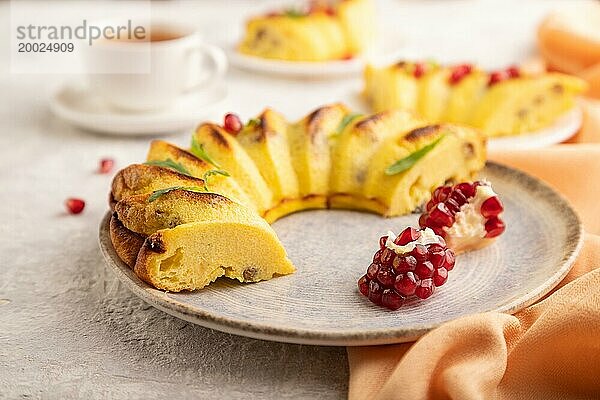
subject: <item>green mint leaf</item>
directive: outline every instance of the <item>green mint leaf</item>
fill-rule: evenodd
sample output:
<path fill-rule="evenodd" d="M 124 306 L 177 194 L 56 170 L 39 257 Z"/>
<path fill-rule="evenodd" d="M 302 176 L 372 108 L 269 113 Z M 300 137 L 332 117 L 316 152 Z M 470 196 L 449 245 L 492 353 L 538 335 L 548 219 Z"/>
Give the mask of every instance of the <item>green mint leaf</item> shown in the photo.
<path fill-rule="evenodd" d="M 195 136 L 192 136 L 191 151 L 192 154 L 206 162 L 220 169 L 220 165 L 211 157 L 208 154 L 203 147 L 203 145 L 198 142 Z"/>
<path fill-rule="evenodd" d="M 290 8 L 284 11 L 284 15 L 288 17 L 295 18 L 305 17 L 306 15 L 307 14 L 299 10 Z"/>
<path fill-rule="evenodd" d="M 204 188 L 206 191 L 210 191 L 208 187 L 208 178 L 215 175 L 219 175 L 228 177 L 231 175 L 226 171 L 218 169 L 214 169 L 212 170 L 206 171 L 203 175 L 204 184 Z"/>
<path fill-rule="evenodd" d="M 436 139 L 436 140 L 425 146 L 415 151 L 406 157 L 397 161 L 393 164 L 388 167 L 385 171 L 385 175 L 394 175 L 405 171 L 409 169 L 419 160 L 436 147 L 436 146 L 446 135 L 442 135 Z"/>
<path fill-rule="evenodd" d="M 251 128 L 260 127 L 262 123 L 261 119 L 259 118 L 252 118 L 247 122 L 246 127 Z"/>
<path fill-rule="evenodd" d="M 158 166 L 172 169 L 180 173 L 188 176 L 192 176 L 190 172 L 180 163 L 176 162 L 170 158 L 166 159 L 168 160 L 159 161 L 161 160 L 153 160 L 145 162 L 144 164 L 149 165 Z"/>
<path fill-rule="evenodd" d="M 152 202 L 156 200 L 161 196 L 165 194 L 174 190 L 182 190 L 200 193 L 200 192 L 204 192 L 207 191 L 203 188 L 197 187 L 195 187 L 173 186 L 175 187 L 170 187 L 154 191 L 148 198 L 147 200 L 148 202 Z"/>
<path fill-rule="evenodd" d="M 340 135 L 351 122 L 358 118 L 362 116 L 362 114 L 358 113 L 351 113 L 346 115 L 345 115 L 334 132 L 333 135 L 334 136 Z"/>

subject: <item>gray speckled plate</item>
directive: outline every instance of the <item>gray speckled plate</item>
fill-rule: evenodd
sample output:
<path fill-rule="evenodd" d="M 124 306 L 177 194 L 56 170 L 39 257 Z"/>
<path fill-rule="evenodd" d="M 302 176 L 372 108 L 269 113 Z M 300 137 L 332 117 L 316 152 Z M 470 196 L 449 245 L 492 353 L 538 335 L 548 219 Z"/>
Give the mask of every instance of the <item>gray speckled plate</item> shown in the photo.
<path fill-rule="evenodd" d="M 390 229 L 397 233 L 406 226 L 416 224 L 417 214 L 389 219 L 366 213 L 336 210 L 307 211 L 286 217 L 273 225 L 298 271 L 294 274 L 259 283 L 243 284 L 227 279 L 221 279 L 202 290 L 189 293 L 166 293 L 144 284 L 117 256 L 108 237 L 108 213 L 100 225 L 100 245 L 107 263 L 127 287 L 148 303 L 168 313 L 197 324 L 223 331 L 256 338 L 294 343 L 328 345 L 371 345 L 411 341 L 444 322 L 466 315 L 489 311 L 513 313 L 539 299 L 551 290 L 568 272 L 582 244 L 582 227 L 578 216 L 564 198 L 544 184 L 524 173 L 493 163 L 489 163 L 481 175 L 491 181 L 505 204 L 506 232 L 492 245 L 481 250 L 459 256 L 447 283 L 426 301 L 414 301 L 393 312 L 373 305 L 357 291 L 356 281 L 364 273 L 378 245 L 378 238 Z"/>

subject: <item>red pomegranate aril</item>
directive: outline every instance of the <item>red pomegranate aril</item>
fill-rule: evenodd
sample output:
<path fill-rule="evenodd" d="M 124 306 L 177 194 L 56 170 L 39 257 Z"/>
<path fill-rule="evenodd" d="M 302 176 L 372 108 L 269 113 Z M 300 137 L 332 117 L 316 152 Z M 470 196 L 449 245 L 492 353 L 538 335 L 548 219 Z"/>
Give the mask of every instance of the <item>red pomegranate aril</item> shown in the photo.
<path fill-rule="evenodd" d="M 448 277 L 448 271 L 444 268 L 443 267 L 434 270 L 433 277 L 432 277 L 434 285 L 437 287 L 441 286 L 447 281 Z"/>
<path fill-rule="evenodd" d="M 410 271 L 414 271 L 417 265 L 417 261 L 414 256 L 408 255 L 399 256 L 394 260 L 393 267 L 394 271 L 398 273 L 402 273 Z"/>
<path fill-rule="evenodd" d="M 432 198 L 438 202 L 440 202 L 445 201 L 448 197 L 452 190 L 452 188 L 448 186 L 442 186 L 435 189 L 435 190 L 432 195 Z"/>
<path fill-rule="evenodd" d="M 371 280 L 375 278 L 379 270 L 379 265 L 375 263 L 371 263 L 367 269 L 367 271 L 366 276 Z"/>
<path fill-rule="evenodd" d="M 232 134 L 236 134 L 240 132 L 243 126 L 241 121 L 238 115 L 231 113 L 225 114 L 223 126 L 226 131 Z"/>
<path fill-rule="evenodd" d="M 408 273 L 398 275 L 395 282 L 394 286 L 397 292 L 406 297 L 411 296 L 414 294 L 417 287 L 419 281 L 416 276 L 413 272 L 406 272 Z"/>
<path fill-rule="evenodd" d="M 456 84 L 460 82 L 463 78 L 470 74 L 473 68 L 472 65 L 467 64 L 463 64 L 455 67 L 453 69 L 450 76 L 449 80 L 450 84 Z"/>
<path fill-rule="evenodd" d="M 428 253 L 427 249 L 424 245 L 418 244 L 416 244 L 414 248 L 411 252 L 410 254 L 415 258 L 417 262 L 426 260 Z"/>
<path fill-rule="evenodd" d="M 443 237 L 445 234 L 443 227 L 438 226 L 431 224 L 427 224 L 426 226 L 433 230 L 435 234 L 441 237 Z"/>
<path fill-rule="evenodd" d="M 411 242 L 416 240 L 421 236 L 421 232 L 415 228 L 409 227 L 400 233 L 400 234 L 394 241 L 394 243 L 398 245 L 403 246 Z"/>
<path fill-rule="evenodd" d="M 481 214 L 486 218 L 494 217 L 499 215 L 504 210 L 502 204 L 497 196 L 494 196 L 487 199 L 482 203 L 481 208 Z"/>
<path fill-rule="evenodd" d="M 372 261 L 377 264 L 381 263 L 381 257 L 383 252 L 383 248 L 375 253 Z"/>
<path fill-rule="evenodd" d="M 383 236 L 379 239 L 379 243 L 380 249 L 382 249 L 386 247 L 386 243 L 388 238 L 388 236 Z"/>
<path fill-rule="evenodd" d="M 452 199 L 460 206 L 464 205 L 467 201 L 467 197 L 459 190 L 454 190 L 450 196 L 450 199 Z"/>
<path fill-rule="evenodd" d="M 455 264 L 455 255 L 453 250 L 451 249 L 446 249 L 445 252 L 445 258 L 443 263 L 443 267 L 447 269 L 449 271 L 453 269 Z"/>
<path fill-rule="evenodd" d="M 513 65 L 507 68 L 506 72 L 510 78 L 516 78 L 520 77 L 520 72 L 518 67 Z"/>
<path fill-rule="evenodd" d="M 429 297 L 433 294 L 434 290 L 434 283 L 432 279 L 424 279 L 426 280 L 421 280 L 419 284 L 415 290 L 415 295 L 421 299 L 425 299 Z"/>
<path fill-rule="evenodd" d="M 432 200 L 431 200 L 426 203 L 426 210 L 429 211 L 435 206 L 435 202 Z"/>
<path fill-rule="evenodd" d="M 492 72 L 489 77 L 488 86 L 492 86 L 508 78 L 504 71 L 495 71 L 497 72 Z"/>
<path fill-rule="evenodd" d="M 418 263 L 416 269 L 415 267 L 415 272 L 417 276 L 421 279 L 431 278 L 433 276 L 434 270 L 433 264 L 429 261 L 425 261 Z"/>
<path fill-rule="evenodd" d="M 422 63 L 416 63 L 414 66 L 414 70 L 413 74 L 415 78 L 419 78 L 425 74 L 425 65 Z"/>
<path fill-rule="evenodd" d="M 453 214 L 455 214 L 459 212 L 461 207 L 456 200 L 455 200 L 451 198 L 445 201 L 445 204 L 449 211 Z"/>
<path fill-rule="evenodd" d="M 426 225 L 427 218 L 428 220 L 429 214 L 427 213 L 423 213 L 419 218 L 419 225 L 420 227 L 424 227 L 428 225 Z"/>
<path fill-rule="evenodd" d="M 430 253 L 439 252 L 443 252 L 445 247 L 445 243 L 444 245 L 436 243 L 432 243 L 426 246 L 428 250 Z"/>
<path fill-rule="evenodd" d="M 432 221 L 438 225 L 450 227 L 454 222 L 454 218 L 444 203 L 438 203 L 430 212 L 430 217 Z"/>
<path fill-rule="evenodd" d="M 379 283 L 374 280 L 373 280 L 369 282 L 369 287 L 368 298 L 374 303 L 378 305 L 381 305 L 381 298 L 383 289 L 382 288 Z"/>
<path fill-rule="evenodd" d="M 69 198 L 65 201 L 65 205 L 67 209 L 67 211 L 71 214 L 78 214 L 82 212 L 85 207 L 85 201 L 81 199 L 75 198 Z"/>
<path fill-rule="evenodd" d="M 394 251 L 390 249 L 386 248 L 385 247 L 382 251 L 381 260 L 381 265 L 387 267 L 391 267 L 394 259 L 396 255 Z"/>
<path fill-rule="evenodd" d="M 467 182 L 464 182 L 457 185 L 456 184 L 456 189 L 460 190 L 467 198 L 470 198 L 476 195 L 475 194 L 476 189 L 474 184 L 471 184 Z"/>
<path fill-rule="evenodd" d="M 390 269 L 386 269 L 380 268 L 377 274 L 377 281 L 382 285 L 385 287 L 392 287 L 395 281 L 395 276 L 391 271 Z"/>
<path fill-rule="evenodd" d="M 104 158 L 100 160 L 98 172 L 101 174 L 107 174 L 111 172 L 113 168 L 114 164 L 114 160 L 110 158 Z"/>
<path fill-rule="evenodd" d="M 503 233 L 505 229 L 505 225 L 500 219 L 496 217 L 491 217 L 485 224 L 485 229 L 487 233 L 485 237 L 488 238 L 492 238 L 498 236 Z"/>
<path fill-rule="evenodd" d="M 405 298 L 392 289 L 384 289 L 381 300 L 383 306 L 391 310 L 396 310 L 400 308 L 404 302 Z"/>
<path fill-rule="evenodd" d="M 430 249 L 429 259 L 428 259 L 432 264 L 434 268 L 439 268 L 443 266 L 445 259 L 445 253 L 443 249 L 439 250 L 437 250 L 431 251 Z"/>
<path fill-rule="evenodd" d="M 368 296 L 369 292 L 369 280 L 366 274 L 358 280 L 358 286 L 359 290 L 364 296 Z"/>

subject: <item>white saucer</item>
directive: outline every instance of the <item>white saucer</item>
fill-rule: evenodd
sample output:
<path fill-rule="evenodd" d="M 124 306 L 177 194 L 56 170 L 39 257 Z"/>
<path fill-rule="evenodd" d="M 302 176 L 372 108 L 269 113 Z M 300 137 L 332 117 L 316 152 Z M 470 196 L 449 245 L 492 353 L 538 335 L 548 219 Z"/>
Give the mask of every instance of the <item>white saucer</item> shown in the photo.
<path fill-rule="evenodd" d="M 553 125 L 535 132 L 522 134 L 517 136 L 511 136 L 488 139 L 488 150 L 501 150 L 532 149 L 545 147 L 551 145 L 560 143 L 570 138 L 580 129 L 583 119 L 583 112 L 578 105 L 560 117 Z"/>
<path fill-rule="evenodd" d="M 211 110 L 223 101 L 227 95 L 227 91 L 224 85 L 219 85 L 207 90 L 190 93 L 183 96 L 179 99 L 168 109 L 155 112 L 140 113 L 121 111 L 111 107 L 88 88 L 82 84 L 67 84 L 55 92 L 50 99 L 50 108 L 55 115 L 78 127 L 107 134 L 122 135 L 153 135 L 177 132 L 192 128 L 208 116 Z"/>
<path fill-rule="evenodd" d="M 271 75 L 274 74 L 282 76 L 302 78 L 327 78 L 356 76 L 361 74 L 365 65 L 365 60 L 359 57 L 348 60 L 340 60 L 321 62 L 291 61 L 267 59 L 243 54 L 238 51 L 233 44 L 226 47 L 226 53 L 230 64 L 235 67 L 242 69 Z"/>

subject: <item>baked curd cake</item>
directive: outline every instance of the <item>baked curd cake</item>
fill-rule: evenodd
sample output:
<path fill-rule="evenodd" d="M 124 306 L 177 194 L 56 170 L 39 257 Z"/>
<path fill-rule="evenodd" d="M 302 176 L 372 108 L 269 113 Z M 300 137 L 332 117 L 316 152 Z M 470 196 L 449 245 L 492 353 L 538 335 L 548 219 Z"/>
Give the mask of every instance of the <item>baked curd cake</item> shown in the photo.
<path fill-rule="evenodd" d="M 292 61 L 325 61 L 351 58 L 365 51 L 373 39 L 375 27 L 375 14 L 372 0 L 358 0 L 320 1 L 314 0 L 304 9 L 289 9 L 252 18 L 247 22 L 245 35 L 238 48 L 241 53 L 264 58 Z"/>
<path fill-rule="evenodd" d="M 371 115 L 354 114 L 341 103 L 319 108 L 297 122 L 291 122 L 270 108 L 244 124 L 236 114 L 227 114 L 222 125 L 204 122 L 193 132 L 190 148 L 186 150 L 162 141 L 152 141 L 145 164 L 134 164 L 118 172 L 114 179 L 110 199 L 113 214 L 110 226 L 111 238 L 118 255 L 146 282 L 160 289 L 175 291 L 200 289 L 221 276 L 245 282 L 254 282 L 294 272 L 294 268 L 269 224 L 290 213 L 313 208 L 346 208 L 374 212 L 388 217 L 409 213 L 429 199 L 432 190 L 447 183 L 470 180 L 484 167 L 486 157 L 484 136 L 473 129 L 451 124 L 430 125 L 404 111 L 388 111 Z"/>
<path fill-rule="evenodd" d="M 468 125 L 480 130 L 488 137 L 515 135 L 533 132 L 552 125 L 562 115 L 576 106 L 576 96 L 586 91 L 586 82 L 574 76 L 557 73 L 528 73 L 514 66 L 503 70 L 486 72 L 470 64 L 464 64 L 453 66 L 442 66 L 433 62 L 400 62 L 395 64 L 382 67 L 367 65 L 364 74 L 365 87 L 364 94 L 368 102 L 376 112 L 391 109 L 404 109 L 413 113 L 418 117 L 430 123 L 440 123 L 447 122 Z"/>

